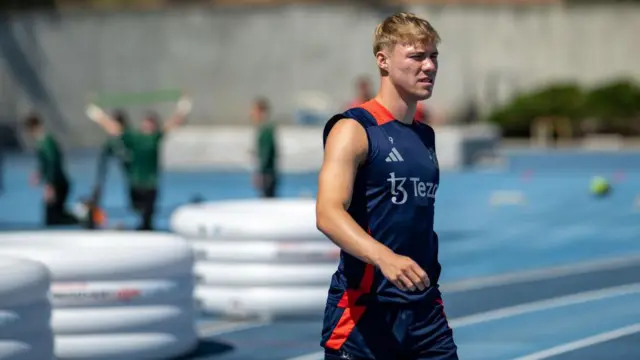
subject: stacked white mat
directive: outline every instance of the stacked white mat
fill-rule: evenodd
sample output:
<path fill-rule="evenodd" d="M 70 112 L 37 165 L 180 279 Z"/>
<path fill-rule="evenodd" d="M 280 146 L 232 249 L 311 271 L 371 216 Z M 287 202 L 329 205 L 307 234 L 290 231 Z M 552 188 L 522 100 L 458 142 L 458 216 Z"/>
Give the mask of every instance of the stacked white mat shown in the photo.
<path fill-rule="evenodd" d="M 195 250 L 196 257 L 195 274 L 197 281 L 195 293 L 201 311 L 209 314 L 238 317 L 289 317 L 322 315 L 331 276 L 336 270 L 340 250 L 316 228 L 315 213 L 315 201 L 311 199 L 284 199 L 260 200 L 240 200 L 186 205 L 176 210 L 171 219 L 171 227 L 174 232 L 187 238 Z"/>
<path fill-rule="evenodd" d="M 150 360 L 171 359 L 193 351 L 198 342 L 195 326 L 196 318 L 193 299 L 193 253 L 191 247 L 182 239 L 174 235 L 153 233 L 127 232 L 75 232 L 17 232 L 0 234 L 0 253 L 35 260 L 44 264 L 51 274 L 52 282 L 49 295 L 50 303 L 53 308 L 51 323 L 55 340 L 55 354 L 58 359 L 109 360 Z"/>
<path fill-rule="evenodd" d="M 43 264 L 30 260 L 6 256 L 2 255 L 0 259 L 0 360 L 54 360 L 54 346 L 52 330 L 50 326 L 51 308 L 47 295 L 50 284 L 50 275 L 47 269 Z"/>

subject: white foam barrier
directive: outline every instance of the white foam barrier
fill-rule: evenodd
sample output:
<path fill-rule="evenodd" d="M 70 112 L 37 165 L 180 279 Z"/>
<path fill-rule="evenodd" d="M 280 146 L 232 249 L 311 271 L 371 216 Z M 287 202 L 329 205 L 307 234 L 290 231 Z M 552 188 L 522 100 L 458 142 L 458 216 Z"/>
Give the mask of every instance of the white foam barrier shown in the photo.
<path fill-rule="evenodd" d="M 329 285 L 329 276 L 336 269 L 334 264 L 319 264 L 315 263 L 299 264 L 278 264 L 242 263 L 238 264 L 234 263 L 221 263 L 201 262 L 196 265 L 195 272 L 198 277 L 199 283 L 204 284 L 230 286 L 250 286 L 254 285 L 271 286 L 290 286 Z"/>
<path fill-rule="evenodd" d="M 287 241 L 277 242 L 270 240 L 247 240 L 217 239 L 214 241 L 193 240 L 191 243 L 196 253 L 196 259 L 200 261 L 215 262 L 225 262 L 232 261 L 238 263 L 246 262 L 279 263 L 283 262 L 292 263 L 325 262 L 334 262 L 339 256 L 340 249 L 329 241 L 309 242 Z"/>
<path fill-rule="evenodd" d="M 195 296 L 202 311 L 209 314 L 238 317 L 288 317 L 321 315 L 332 274 L 336 271 L 340 250 L 316 228 L 315 199 L 278 199 L 268 200 L 256 199 L 185 205 L 174 212 L 171 219 L 172 230 L 188 238 L 196 255 L 195 276 L 197 280 Z"/>
<path fill-rule="evenodd" d="M 249 286 L 245 287 L 202 285 L 196 288 L 196 296 L 200 307 L 209 313 L 241 318 L 254 317 L 268 318 L 279 317 L 297 317 L 322 316 L 328 291 L 328 286 Z"/>
<path fill-rule="evenodd" d="M 0 360 L 54 360 L 54 345 L 52 329 L 50 325 L 51 313 L 51 306 L 47 296 L 50 285 L 50 275 L 46 267 L 41 263 L 27 259 L 1 255 L 0 260 Z"/>
<path fill-rule="evenodd" d="M 176 209 L 171 216 L 170 221 L 171 230 L 186 237 L 221 239 L 253 239 L 279 241 L 318 241 L 327 239 L 316 228 L 314 199 L 269 199 L 261 200 L 247 199 L 185 205 Z"/>
<path fill-rule="evenodd" d="M 21 256 L 39 261 L 46 265 L 53 277 L 49 296 L 53 309 L 51 324 L 55 338 L 55 354 L 58 359 L 109 360 L 144 360 L 169 359 L 184 355 L 195 349 L 198 341 L 195 326 L 196 317 L 193 298 L 193 269 L 194 259 L 192 249 L 183 239 L 171 234 L 124 232 L 61 231 L 57 232 L 17 232 L 0 234 L 0 253 Z"/>

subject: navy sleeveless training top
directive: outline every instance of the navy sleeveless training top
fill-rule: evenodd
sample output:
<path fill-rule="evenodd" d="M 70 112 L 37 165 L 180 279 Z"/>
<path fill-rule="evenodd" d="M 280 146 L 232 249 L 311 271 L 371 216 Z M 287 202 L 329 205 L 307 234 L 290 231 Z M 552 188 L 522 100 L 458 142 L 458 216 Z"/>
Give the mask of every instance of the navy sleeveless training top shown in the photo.
<path fill-rule="evenodd" d="M 338 268 L 331 280 L 328 303 L 345 306 L 349 303 L 362 302 L 366 299 L 380 302 L 407 303 L 421 302 L 428 296 L 439 294 L 436 284 L 442 270 L 438 260 L 438 239 L 433 229 L 434 221 L 434 208 L 440 175 L 435 150 L 435 135 L 431 126 L 418 122 L 408 125 L 394 119 L 390 112 L 374 99 L 358 107 L 350 109 L 331 118 L 325 126 L 323 133 L 323 144 L 335 123 L 344 118 L 354 119 L 364 127 L 368 138 L 368 154 L 366 162 L 358 169 L 348 212 L 360 226 L 374 238 L 398 254 L 409 256 L 423 268 L 429 276 L 432 286 L 424 291 L 402 291 L 386 279 L 380 270 L 342 251 Z"/>

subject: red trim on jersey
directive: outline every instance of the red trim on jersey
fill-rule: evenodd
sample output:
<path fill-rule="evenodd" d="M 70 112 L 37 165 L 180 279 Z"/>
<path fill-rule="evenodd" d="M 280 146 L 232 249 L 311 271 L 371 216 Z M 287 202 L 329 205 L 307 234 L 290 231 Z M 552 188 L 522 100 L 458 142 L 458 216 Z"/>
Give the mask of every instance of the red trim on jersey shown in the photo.
<path fill-rule="evenodd" d="M 374 99 L 371 100 L 359 106 L 363 109 L 369 112 L 375 119 L 378 125 L 382 125 L 391 121 L 395 120 L 393 116 L 388 109 L 384 107 L 384 106 Z"/>
<path fill-rule="evenodd" d="M 378 125 L 382 125 L 395 119 L 388 109 L 374 99 L 373 99 L 366 102 L 353 107 L 358 107 L 362 108 L 372 114 L 372 116 L 377 120 Z M 418 102 L 416 106 L 416 110 L 413 121 L 414 124 L 419 123 L 426 123 L 426 119 L 425 116 L 426 114 L 424 105 L 422 103 Z"/>
<path fill-rule="evenodd" d="M 365 266 L 364 274 L 358 289 L 347 289 L 343 295 L 337 306 L 344 309 L 343 313 L 326 344 L 326 347 L 336 350 L 339 350 L 360 320 L 366 309 L 366 305 L 356 305 L 357 300 L 363 295 L 369 293 L 373 283 L 374 267 L 370 263 Z"/>
<path fill-rule="evenodd" d="M 356 305 L 357 300 L 363 295 L 370 293 L 373 283 L 375 266 L 366 263 L 362 279 L 358 289 L 347 289 L 344 293 L 336 307 L 344 309 L 343 313 L 338 322 L 326 344 L 326 347 L 336 350 L 339 350 L 347 339 L 366 310 L 366 305 Z"/>

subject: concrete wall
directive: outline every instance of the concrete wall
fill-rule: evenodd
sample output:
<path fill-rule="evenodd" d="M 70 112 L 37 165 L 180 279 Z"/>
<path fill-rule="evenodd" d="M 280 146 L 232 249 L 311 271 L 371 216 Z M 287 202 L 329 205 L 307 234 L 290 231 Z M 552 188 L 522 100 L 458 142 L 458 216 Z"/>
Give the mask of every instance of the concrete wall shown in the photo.
<path fill-rule="evenodd" d="M 299 93 L 313 90 L 326 95 L 333 106 L 329 111 L 338 110 L 352 95 L 352 79 L 361 74 L 377 75 L 370 48 L 374 25 L 387 13 L 351 7 L 288 6 L 260 9 L 188 8 L 153 12 L 32 14 L 0 21 L 0 100 L 2 121 L 11 121 L 34 106 L 44 113 L 57 132 L 71 140 L 74 145 L 92 145 L 102 138 L 101 132 L 84 117 L 83 110 L 87 95 L 93 92 L 132 92 L 184 87 L 192 93 L 197 103 L 192 121 L 198 124 L 225 124 L 246 123 L 247 105 L 252 96 L 265 94 L 271 98 L 277 118 L 290 121 Z M 519 88 L 526 88 L 553 80 L 576 79 L 588 85 L 616 77 L 640 77 L 638 37 L 640 33 L 640 7 L 603 7 L 565 8 L 558 6 L 518 7 L 424 6 L 407 9 L 430 18 L 443 37 L 441 65 L 434 98 L 428 103 L 440 111 L 454 112 L 470 98 L 478 100 L 485 108 Z M 164 115 L 171 111 L 171 103 L 155 107 Z M 136 116 L 142 108 L 132 107 Z"/>

